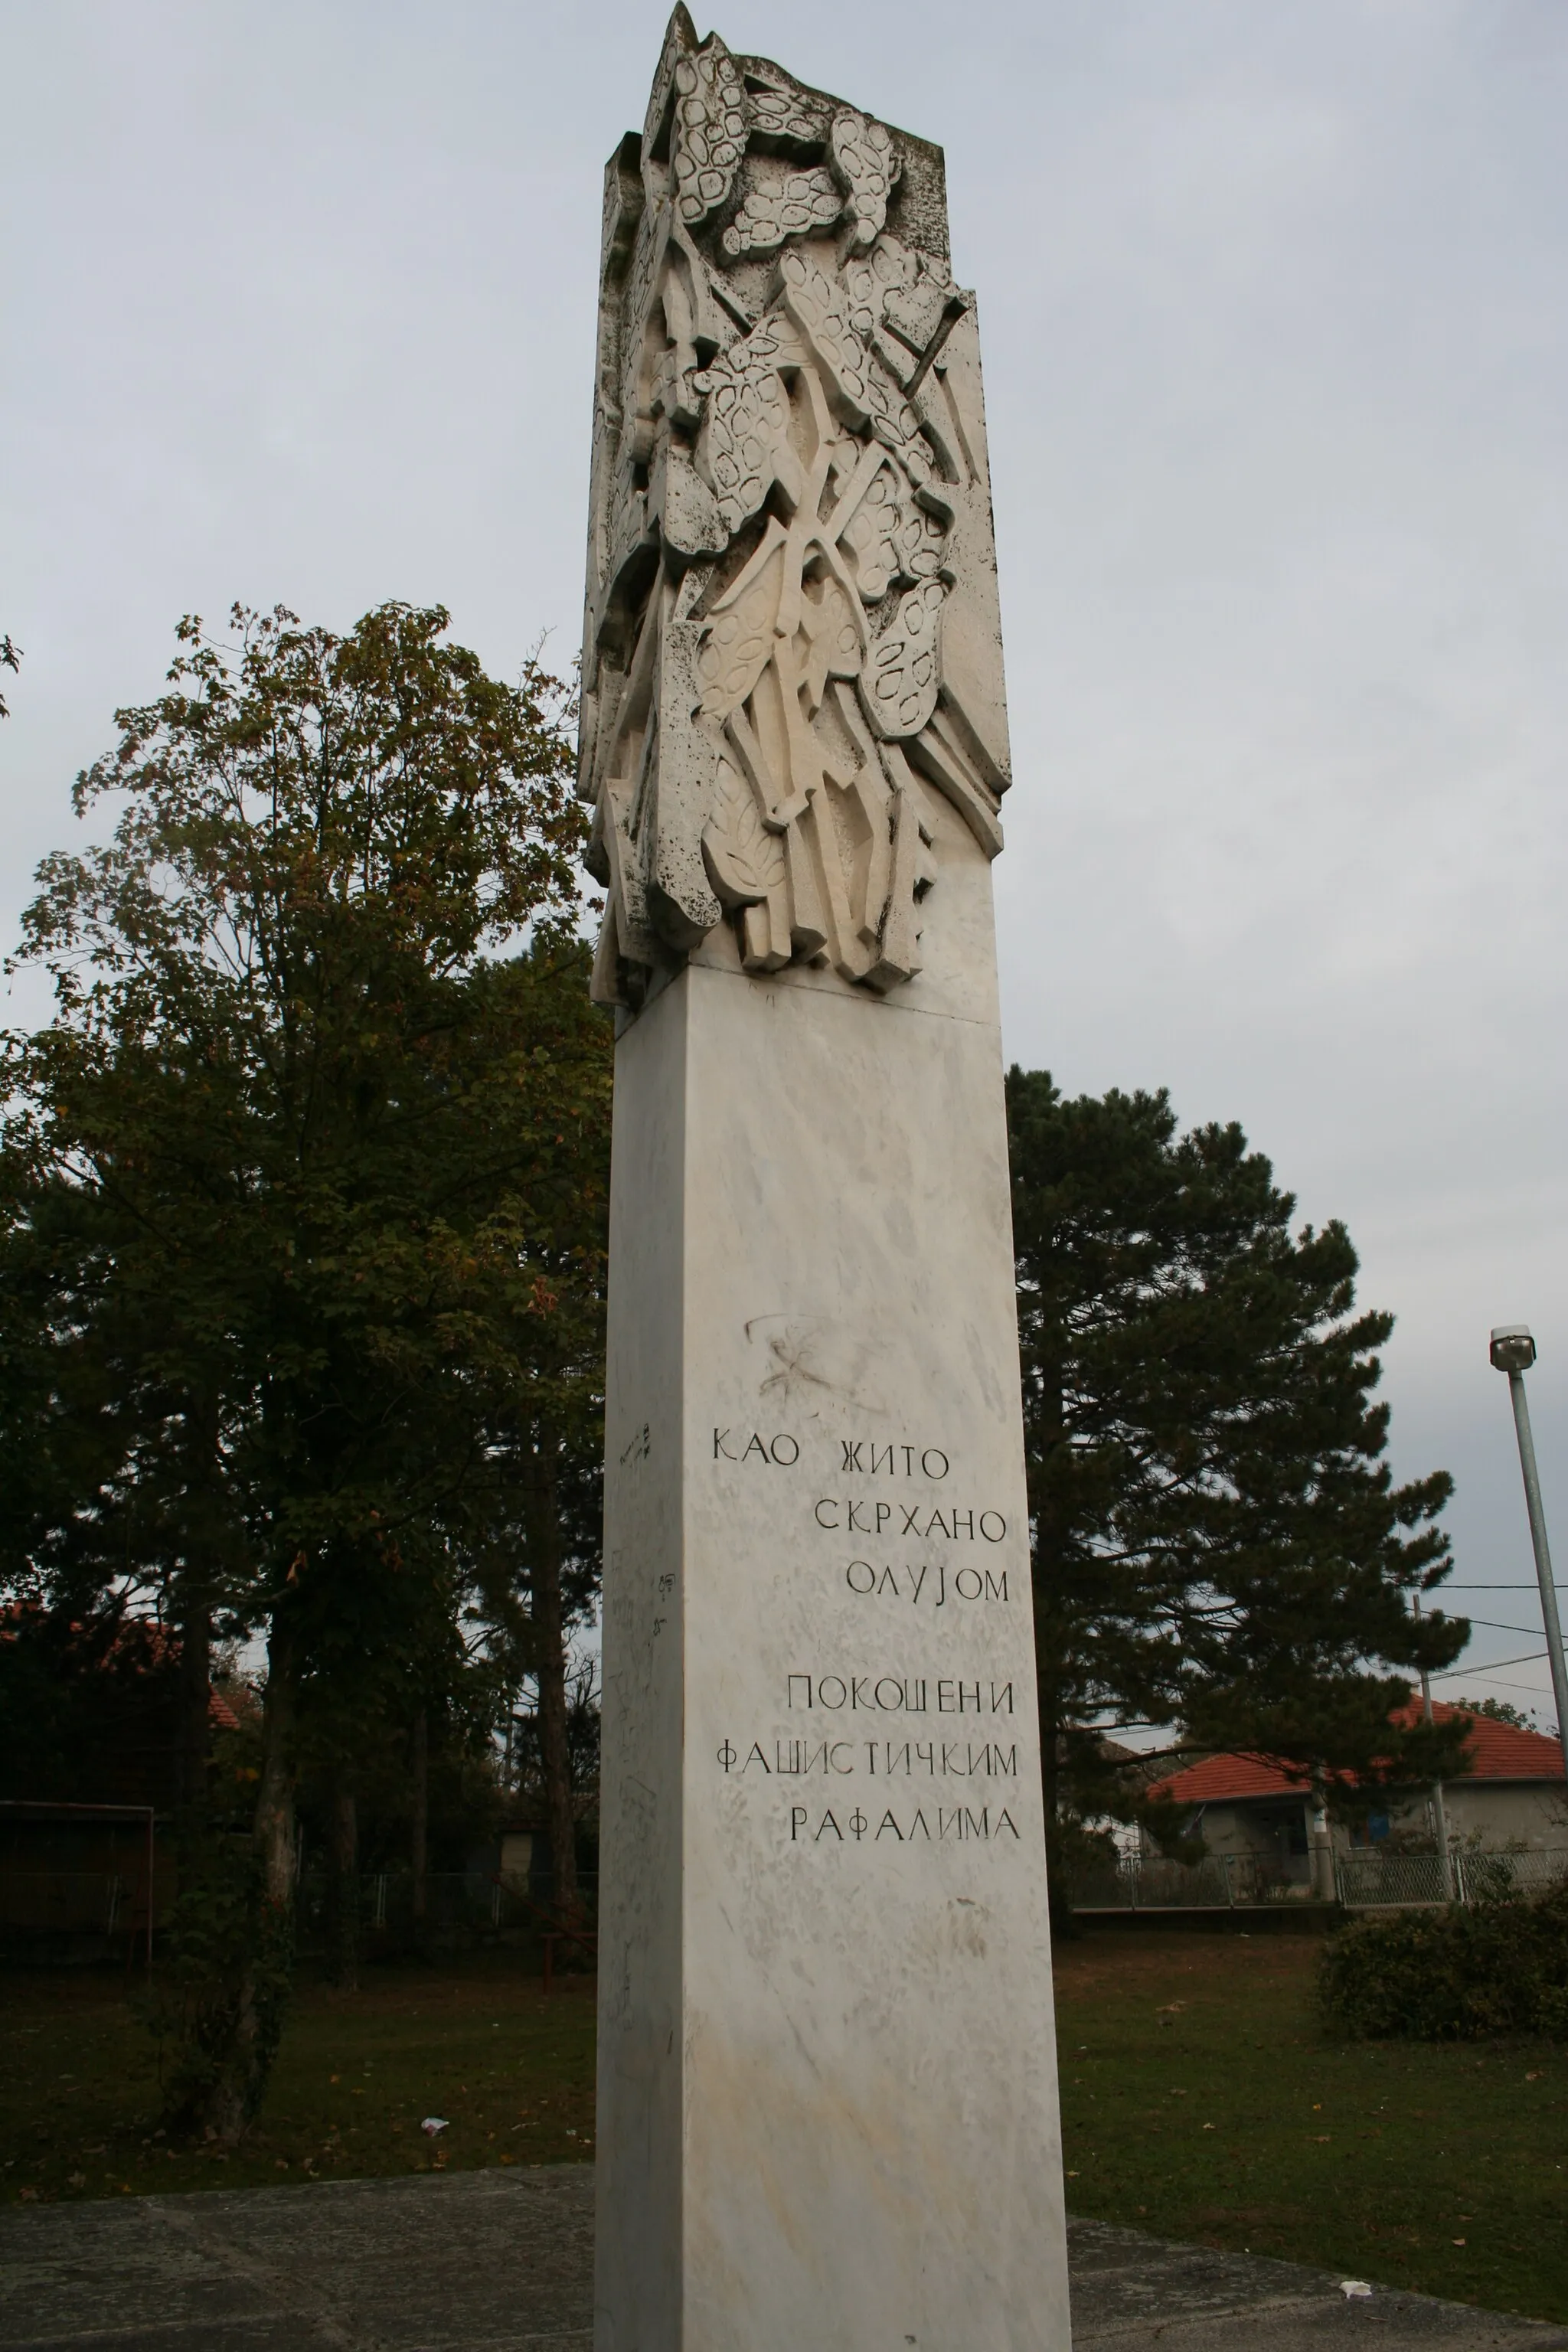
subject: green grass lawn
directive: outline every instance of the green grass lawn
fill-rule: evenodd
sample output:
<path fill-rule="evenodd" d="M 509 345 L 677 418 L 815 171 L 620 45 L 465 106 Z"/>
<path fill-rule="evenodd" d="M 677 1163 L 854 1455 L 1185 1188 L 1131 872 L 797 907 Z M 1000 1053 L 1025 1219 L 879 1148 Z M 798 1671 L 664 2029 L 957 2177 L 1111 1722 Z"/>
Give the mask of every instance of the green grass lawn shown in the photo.
<path fill-rule="evenodd" d="M 1351 2274 L 1543 2317 L 1568 2319 L 1568 2048 L 1537 2042 L 1456 2046 L 1343 2044 L 1323 2033 L 1312 2004 L 1315 1937 L 1212 1936 L 1092 1932 L 1058 1956 L 1058 1984 L 1068 2208 L 1173 2238 L 1320 2263 Z M 504 1952 L 431 1969 L 374 1968 L 353 1997 L 306 1986 L 292 2007 L 266 2110 L 245 2146 L 231 2155 L 170 2147 L 156 2131 L 158 2088 L 152 2048 L 116 1979 L 68 1972 L 0 1979 L 0 2201 L 92 2197 L 592 2158 L 594 2007 L 588 1980 L 567 1977 L 546 2001 L 535 1976 Z M 449 2120 L 434 2142 L 418 2126 L 431 2114 Z"/>
<path fill-rule="evenodd" d="M 1568 2320 L 1568 2048 L 1534 2040 L 1458 2045 L 1344 2043 L 1326 2034 L 1314 2011 L 1313 1981 L 1320 1944 L 1308 1936 L 1092 1932 L 1058 1955 L 1058 2009 L 1068 2210 L 1189 2242 L 1323 2264 L 1358 2277 L 1542 2317 Z"/>
<path fill-rule="evenodd" d="M 169 2147 L 158 2129 L 159 2090 L 153 2049 L 115 1979 L 75 1971 L 0 1977 L 0 2200 L 88 2197 L 592 2158 L 594 2108 L 594 2009 L 591 1979 L 561 1975 L 549 2000 L 511 1955 L 500 1954 L 434 1968 L 374 1968 L 353 1996 L 309 1986 L 295 1998 L 262 2116 L 233 2154 Z M 448 2128 L 432 2139 L 420 2130 L 425 2116 L 447 2117 Z"/>

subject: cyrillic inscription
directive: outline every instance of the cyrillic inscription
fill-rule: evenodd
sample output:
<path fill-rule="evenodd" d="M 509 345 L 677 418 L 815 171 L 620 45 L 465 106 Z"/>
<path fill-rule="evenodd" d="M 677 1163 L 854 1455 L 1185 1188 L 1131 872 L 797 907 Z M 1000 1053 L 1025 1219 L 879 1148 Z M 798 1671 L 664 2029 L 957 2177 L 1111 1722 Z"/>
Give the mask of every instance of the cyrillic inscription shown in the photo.
<path fill-rule="evenodd" d="M 844 1471 L 873 1475 L 882 1475 L 913 1476 L 917 1448 L 906 1444 L 879 1446 L 873 1442 L 841 1440 Z M 950 1459 L 941 1448 L 932 1447 L 918 1451 L 921 1475 L 935 1480 L 949 1475 Z M 896 1465 L 899 1458 L 903 1462 L 901 1475 Z"/>
<path fill-rule="evenodd" d="M 877 1741 L 775 1739 L 766 1746 L 754 1740 L 743 1755 L 738 1746 L 726 1738 L 715 1753 L 724 1775 L 742 1778 L 753 1770 L 765 1777 L 805 1777 L 816 1772 L 847 1777 L 862 1770 L 870 1777 L 1017 1778 L 1017 1743 L 959 1741 Z"/>
<path fill-rule="evenodd" d="M 945 1566 L 896 1569 L 885 1563 L 879 1570 L 868 1561 L 856 1559 L 847 1564 L 845 1580 L 851 1591 L 861 1596 L 902 1600 L 918 1606 L 923 1593 L 930 1605 L 940 1610 L 952 1600 L 1009 1601 L 1008 1572 L 966 1567 L 952 1572 Z"/>
<path fill-rule="evenodd" d="M 873 1499 L 824 1496 L 813 1506 L 816 1525 L 826 1530 L 879 1537 L 889 1529 L 897 1536 L 911 1535 L 924 1542 L 939 1536 L 949 1541 L 982 1539 L 994 1544 L 1003 1541 L 1006 1534 L 1006 1519 L 997 1511 L 952 1508 L 946 1512 L 933 1507 L 922 1512 L 922 1505 L 908 1506 Z"/>
<path fill-rule="evenodd" d="M 844 1813 L 842 1823 L 835 1809 L 826 1809 L 814 1823 L 811 1810 L 803 1806 L 791 1807 L 790 1833 L 792 1842 L 858 1842 L 869 1836 L 873 1842 L 887 1838 L 898 1843 L 990 1841 L 1009 1836 L 1020 1842 L 1020 1833 L 1008 1809 L 963 1806 L 920 1808 L 901 1817 L 888 1808 L 879 1820 L 857 1807 Z"/>
<path fill-rule="evenodd" d="M 764 1465 L 793 1466 L 799 1461 L 798 1441 L 789 1433 L 781 1433 L 767 1441 L 756 1431 L 742 1438 L 741 1432 L 714 1426 L 712 1435 L 713 1458 L 734 1462 L 759 1461 Z"/>
<path fill-rule="evenodd" d="M 930 1693 L 934 1690 L 936 1713 L 1013 1713 L 1014 1707 L 1013 1682 L 967 1682 L 956 1677 L 930 1678 L 865 1675 L 847 1678 L 801 1673 L 786 1676 L 786 1707 L 792 1709 L 858 1710 L 921 1713 L 931 1711 Z M 982 1699 L 983 1689 L 988 1690 L 988 1705 Z"/>
<path fill-rule="evenodd" d="M 712 1753 L 725 1780 L 759 1786 L 777 1781 L 927 1782 L 940 1797 L 942 1782 L 1019 1781 L 1019 1743 L 981 1737 L 868 1738 L 866 1717 L 1004 1718 L 1016 1714 L 1015 1682 L 979 1675 L 802 1672 L 786 1676 L 785 1711 L 835 1718 L 813 1737 L 725 1738 Z M 994 1508 L 918 1496 L 911 1501 L 864 1492 L 818 1494 L 813 1503 L 814 1527 L 831 1538 L 865 1538 L 864 1550 L 841 1563 L 845 1586 L 858 1598 L 908 1605 L 934 1629 L 1016 1601 L 1013 1569 L 985 1556 L 1009 1536 L 1009 1517 Z M 851 1789 L 824 1806 L 790 1807 L 790 1841 L 811 1844 L 1016 1842 L 1020 1834 L 1007 1805 L 935 1802 L 891 1807 Z M 952 1475 L 952 1455 L 942 1447 L 838 1437 L 836 1467 L 847 1478 L 938 1481 Z M 801 1444 L 792 1435 L 714 1424 L 711 1457 L 739 1465 L 794 1467 L 801 1459 Z M 900 1547 L 931 1546 L 936 1557 L 896 1561 L 864 1557 L 865 1551 Z M 820 1477 L 822 1440 L 808 1433 L 805 1446 Z"/>

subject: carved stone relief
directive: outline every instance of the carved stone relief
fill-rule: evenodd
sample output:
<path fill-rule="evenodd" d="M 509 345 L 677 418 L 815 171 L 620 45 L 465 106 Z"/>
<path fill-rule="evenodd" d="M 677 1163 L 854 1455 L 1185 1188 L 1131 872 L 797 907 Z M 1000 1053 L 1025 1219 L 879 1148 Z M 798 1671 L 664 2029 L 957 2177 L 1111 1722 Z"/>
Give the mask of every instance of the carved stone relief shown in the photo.
<path fill-rule="evenodd" d="M 973 299 L 950 276 L 942 152 L 696 31 L 680 6 L 671 18 L 642 134 L 628 134 L 606 171 L 584 669 L 580 790 L 595 810 L 591 866 L 609 894 L 594 986 L 601 1000 L 630 1004 L 721 923 L 732 923 L 744 968 L 763 974 L 798 961 L 829 965 L 847 982 L 886 992 L 919 971 L 922 898 L 939 882 L 929 792 L 947 797 L 990 856 L 1001 846 L 997 810 L 1010 773 Z"/>

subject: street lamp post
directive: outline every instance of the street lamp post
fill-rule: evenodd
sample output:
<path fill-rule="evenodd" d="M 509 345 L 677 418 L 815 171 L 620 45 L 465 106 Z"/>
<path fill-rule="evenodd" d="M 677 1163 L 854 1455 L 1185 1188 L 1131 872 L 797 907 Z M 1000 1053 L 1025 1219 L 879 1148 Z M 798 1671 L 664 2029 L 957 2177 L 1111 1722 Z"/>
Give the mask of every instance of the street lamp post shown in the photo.
<path fill-rule="evenodd" d="M 1568 1675 L 1523 1375 L 1536 1360 L 1536 1345 L 1527 1326 L 1495 1327 L 1490 1334 L 1490 1360 L 1494 1367 L 1508 1374 L 1542 1612 L 1547 1650 L 1565 1769 L 1568 1773 Z"/>

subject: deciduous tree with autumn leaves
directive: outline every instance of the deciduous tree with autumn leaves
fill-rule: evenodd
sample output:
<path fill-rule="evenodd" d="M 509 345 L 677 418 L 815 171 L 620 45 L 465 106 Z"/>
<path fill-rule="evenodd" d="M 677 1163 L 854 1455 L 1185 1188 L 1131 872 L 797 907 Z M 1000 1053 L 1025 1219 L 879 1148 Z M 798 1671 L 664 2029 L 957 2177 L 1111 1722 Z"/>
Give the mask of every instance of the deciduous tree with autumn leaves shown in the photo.
<path fill-rule="evenodd" d="M 258 1634 L 266 1643 L 265 1717 L 251 1868 L 191 2055 L 190 2118 L 234 2137 L 258 2105 L 276 2032 L 280 1933 L 291 1900 L 292 1770 L 301 1740 L 337 1753 L 349 1788 L 355 1748 L 389 1718 L 412 1724 L 448 1696 L 478 1633 L 538 1675 L 544 1761 L 564 1738 L 566 1600 L 551 1497 L 573 1466 L 597 1454 L 611 1042 L 589 1000 L 578 921 L 583 814 L 572 793 L 569 711 L 558 685 L 531 663 L 510 686 L 447 638 L 447 614 L 391 604 L 344 634 L 237 607 L 223 640 L 187 618 L 163 695 L 116 714 L 119 744 L 78 781 L 77 807 L 117 812 L 108 845 L 52 856 L 41 867 L 19 957 L 53 975 L 54 1021 L 5 1041 L 4 1444 L 25 1507 L 5 1536 L 9 1580 L 76 1610 L 118 1607 L 135 1580 L 154 1591 L 189 1678 L 193 1745 L 199 1750 L 214 1633 Z"/>

